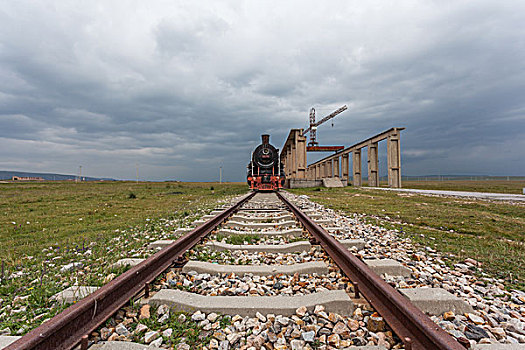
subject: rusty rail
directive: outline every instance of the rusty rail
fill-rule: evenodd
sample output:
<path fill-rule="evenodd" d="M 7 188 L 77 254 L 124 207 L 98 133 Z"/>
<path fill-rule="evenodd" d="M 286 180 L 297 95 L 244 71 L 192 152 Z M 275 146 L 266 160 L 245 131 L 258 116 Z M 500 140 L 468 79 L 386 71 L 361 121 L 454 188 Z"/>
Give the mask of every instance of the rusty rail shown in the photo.
<path fill-rule="evenodd" d="M 306 215 L 299 208 L 289 201 L 282 194 L 276 193 L 279 197 L 302 224 L 305 228 L 320 244 L 341 269 L 351 280 L 365 298 L 385 320 L 404 343 L 406 349 L 419 350 L 464 350 L 464 347 L 397 291 L 374 272 L 370 268 Z"/>
<path fill-rule="evenodd" d="M 231 215 L 238 210 L 240 206 L 253 197 L 256 193 L 250 193 L 233 206 L 178 239 L 169 246 L 161 250 L 138 265 L 132 268 L 98 290 L 31 331 L 4 349 L 6 350 L 68 350 L 80 343 L 85 336 L 89 334 L 102 324 L 112 315 L 142 290 L 173 263 L 181 260 L 185 252 L 190 249 Z"/>

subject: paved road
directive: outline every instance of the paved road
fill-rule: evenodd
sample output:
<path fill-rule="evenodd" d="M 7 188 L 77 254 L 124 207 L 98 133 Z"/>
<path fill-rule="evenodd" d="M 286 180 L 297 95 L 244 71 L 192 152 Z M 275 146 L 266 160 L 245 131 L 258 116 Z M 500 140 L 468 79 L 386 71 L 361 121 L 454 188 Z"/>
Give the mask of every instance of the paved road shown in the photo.
<path fill-rule="evenodd" d="M 424 194 L 439 195 L 456 197 L 477 198 L 482 199 L 499 200 L 506 201 L 525 202 L 525 195 L 515 194 L 496 193 L 478 192 L 455 191 L 437 190 L 408 189 L 385 188 L 375 187 L 369 187 L 375 189 L 393 191 L 415 193 Z"/>

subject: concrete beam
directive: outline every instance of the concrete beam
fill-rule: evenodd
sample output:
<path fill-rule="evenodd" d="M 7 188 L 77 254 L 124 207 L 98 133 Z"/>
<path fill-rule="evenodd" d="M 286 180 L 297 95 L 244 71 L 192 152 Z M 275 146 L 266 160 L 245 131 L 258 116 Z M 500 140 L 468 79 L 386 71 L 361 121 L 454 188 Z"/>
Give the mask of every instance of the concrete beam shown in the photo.
<path fill-rule="evenodd" d="M 334 220 L 333 219 L 329 219 L 317 218 L 319 219 L 314 219 L 314 222 L 320 225 L 325 224 L 334 224 Z M 327 182 L 333 181 L 333 182 L 338 181 L 338 182 L 340 185 L 341 181 L 337 179 L 338 180 L 329 179 L 325 179 L 322 181 Z M 328 187 L 337 187 L 335 186 L 325 186 Z M 341 184 L 340 186 L 336 186 L 338 187 L 342 187 Z"/>
<path fill-rule="evenodd" d="M 231 220 L 237 221 L 254 222 L 261 222 L 270 220 L 274 221 L 278 221 L 276 223 L 281 220 L 292 220 L 293 216 L 287 212 L 282 212 L 282 214 L 267 216 L 248 216 L 241 214 L 236 214 L 231 217 Z"/>
<path fill-rule="evenodd" d="M 223 265 L 199 261 L 190 261 L 183 267 L 182 272 L 187 273 L 191 271 L 195 271 L 200 274 L 207 273 L 212 275 L 227 274 L 234 273 L 239 276 L 250 274 L 262 276 L 282 274 L 288 275 L 292 275 L 296 273 L 301 274 L 328 274 L 328 266 L 322 261 L 299 263 L 291 265 Z"/>
<path fill-rule="evenodd" d="M 211 249 L 217 251 L 232 250 L 240 251 L 257 252 L 280 253 L 292 253 L 297 252 L 310 251 L 312 245 L 307 241 L 300 241 L 286 244 L 274 245 L 235 245 L 217 242 L 209 242 L 205 245 Z"/>
<path fill-rule="evenodd" d="M 341 240 L 338 242 L 344 245 L 347 249 L 351 249 L 351 248 L 355 247 L 358 251 L 364 249 L 365 245 L 365 241 L 361 239 L 343 239 L 345 240 Z"/>
<path fill-rule="evenodd" d="M 406 296 L 414 305 L 424 312 L 431 315 L 440 315 L 445 312 L 452 311 L 456 314 L 460 314 L 473 312 L 472 307 L 462 299 L 441 288 L 411 288 L 407 289 L 399 289 L 399 292 Z"/>
<path fill-rule="evenodd" d="M 365 259 L 364 262 L 377 274 L 381 276 L 385 274 L 392 276 L 400 276 L 407 277 L 411 276 L 411 270 L 397 261 L 390 259 Z"/>
<path fill-rule="evenodd" d="M 20 336 L 0 336 L 0 349 L 2 349 L 6 347 L 12 343 L 20 338 Z"/>
<path fill-rule="evenodd" d="M 206 313 L 214 312 L 223 314 L 247 316 L 254 317 L 258 311 L 263 315 L 272 314 L 287 316 L 295 315 L 297 308 L 304 306 L 312 312 L 316 305 L 324 305 L 326 313 L 331 312 L 346 316 L 351 315 L 354 309 L 354 304 L 346 292 L 342 290 L 334 290 L 314 293 L 305 295 L 285 296 L 208 296 L 172 289 L 162 289 L 147 301 L 149 305 L 159 306 L 164 304 L 168 305 L 178 311 L 193 312 L 197 310 Z"/>
<path fill-rule="evenodd" d="M 288 179 L 289 188 L 306 188 L 317 187 L 322 186 L 322 179 L 313 180 L 297 179 Z"/>
<path fill-rule="evenodd" d="M 225 235 L 250 235 L 254 234 L 265 237 L 300 237 L 304 234 L 301 228 L 296 229 L 292 229 L 281 231 L 239 231 L 227 229 L 220 229 L 218 233 Z"/>
<path fill-rule="evenodd" d="M 124 258 L 126 259 L 121 259 L 119 260 L 115 263 L 111 265 L 111 268 L 117 268 L 125 266 L 129 266 L 132 267 L 137 265 L 146 259 L 138 258 Z"/>
<path fill-rule="evenodd" d="M 96 291 L 100 287 L 86 286 L 72 286 L 52 296 L 51 299 L 59 302 L 60 303 L 72 303 L 76 301 L 80 300 Z"/>
<path fill-rule="evenodd" d="M 153 242 L 152 242 L 148 245 L 147 249 L 161 249 L 167 246 L 168 246 L 174 242 L 174 240 L 158 240 Z"/>
<path fill-rule="evenodd" d="M 92 345 L 89 349 L 92 350 L 162 350 L 162 348 L 157 347 L 153 346 L 125 341 L 108 341 L 101 343 Z"/>
<path fill-rule="evenodd" d="M 296 221 L 292 221 L 292 220 L 274 223 L 273 222 L 269 223 L 260 223 L 246 222 L 242 222 L 230 220 L 226 223 L 225 227 L 230 228 L 237 228 L 258 229 L 279 228 L 283 228 L 292 227 L 296 225 Z"/>
<path fill-rule="evenodd" d="M 492 344 L 478 344 L 474 345 L 472 349 L 475 350 L 525 350 L 525 344 L 507 344 L 496 343 Z"/>
<path fill-rule="evenodd" d="M 340 188 L 344 187 L 344 186 L 340 179 L 336 177 L 332 177 L 334 178 L 326 178 L 322 180 L 323 182 L 323 186 L 327 188 Z M 330 220 L 318 220 L 320 221 L 315 221 L 319 224 L 325 222 L 333 222 Z"/>

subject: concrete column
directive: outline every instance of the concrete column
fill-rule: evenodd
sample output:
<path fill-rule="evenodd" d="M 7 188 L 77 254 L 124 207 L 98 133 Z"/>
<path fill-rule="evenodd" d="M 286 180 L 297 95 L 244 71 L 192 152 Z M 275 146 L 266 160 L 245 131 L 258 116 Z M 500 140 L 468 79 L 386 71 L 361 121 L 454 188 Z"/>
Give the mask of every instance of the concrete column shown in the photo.
<path fill-rule="evenodd" d="M 286 150 L 283 150 L 284 154 L 284 156 L 282 160 L 284 171 L 284 176 L 287 177 L 288 161 L 288 156 L 287 152 L 284 151 Z"/>
<path fill-rule="evenodd" d="M 361 149 L 359 149 L 353 151 L 353 186 L 359 187 L 362 186 L 361 164 Z"/>
<path fill-rule="evenodd" d="M 302 136 L 301 130 L 297 130 L 295 134 L 295 140 L 296 162 L 296 177 L 300 179 L 306 178 L 307 157 L 306 146 L 306 140 L 307 140 L 306 136 Z"/>
<path fill-rule="evenodd" d="M 287 148 L 286 158 L 287 158 L 285 171 L 286 175 L 287 178 L 291 178 L 293 170 L 292 151 L 291 145 L 288 145 Z"/>
<path fill-rule="evenodd" d="M 341 176 L 342 180 L 346 180 L 349 181 L 349 154 L 343 154 L 341 158 Z"/>
<path fill-rule="evenodd" d="M 333 177 L 340 177 L 339 164 L 340 166 L 340 157 L 337 157 L 333 159 L 333 165 L 334 169 L 333 173 Z"/>
<path fill-rule="evenodd" d="M 388 163 L 388 181 L 389 187 L 397 188 L 401 188 L 401 164 L 400 141 L 400 134 L 397 130 L 388 137 L 387 141 Z"/>
<path fill-rule="evenodd" d="M 296 147 L 295 143 L 292 143 L 291 148 L 291 176 L 292 178 L 296 178 L 297 170 L 297 158 Z"/>
<path fill-rule="evenodd" d="M 378 143 L 370 143 L 368 146 L 368 185 L 376 188 L 379 184 L 378 171 Z"/>

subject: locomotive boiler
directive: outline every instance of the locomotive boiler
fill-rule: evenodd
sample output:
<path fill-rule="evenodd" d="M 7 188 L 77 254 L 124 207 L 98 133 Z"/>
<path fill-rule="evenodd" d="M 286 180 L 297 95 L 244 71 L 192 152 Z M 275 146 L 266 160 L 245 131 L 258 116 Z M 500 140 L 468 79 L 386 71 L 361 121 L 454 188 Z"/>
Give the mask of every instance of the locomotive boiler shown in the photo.
<path fill-rule="evenodd" d="M 252 153 L 251 160 L 247 168 L 247 182 L 250 188 L 255 191 L 276 191 L 283 187 L 285 179 L 283 165 L 280 161 L 279 150 L 269 143 L 269 135 L 262 135 L 262 142 Z"/>

